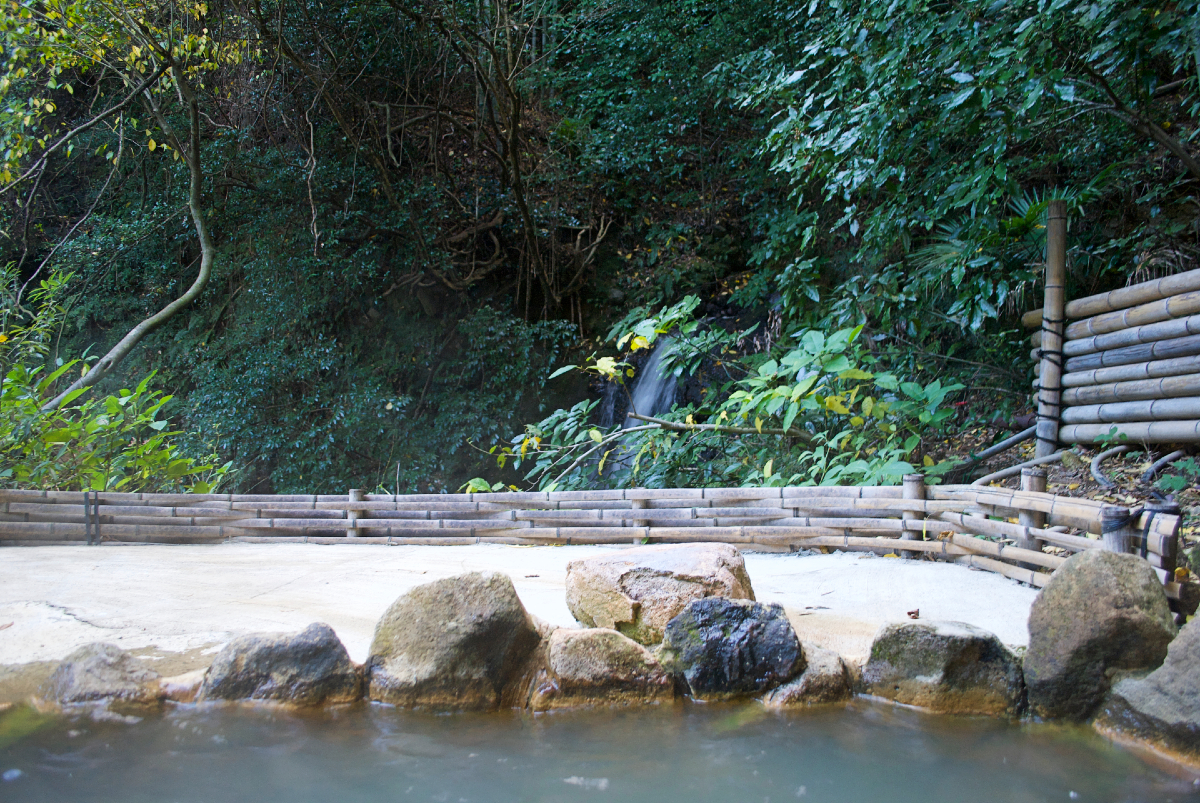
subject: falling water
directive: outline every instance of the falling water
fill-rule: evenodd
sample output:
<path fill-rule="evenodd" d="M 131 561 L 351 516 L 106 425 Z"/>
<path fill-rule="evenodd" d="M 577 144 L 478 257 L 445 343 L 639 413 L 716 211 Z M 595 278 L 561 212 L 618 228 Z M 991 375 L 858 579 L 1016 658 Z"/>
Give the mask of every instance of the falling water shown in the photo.
<path fill-rule="evenodd" d="M 659 341 L 641 369 L 637 380 L 633 387 L 630 410 L 641 415 L 656 416 L 671 409 L 675 399 L 677 381 L 675 376 L 664 368 L 663 364 L 673 345 L 672 338 L 662 337 Z M 624 424 L 626 428 L 639 424 L 638 420 L 626 418 Z"/>

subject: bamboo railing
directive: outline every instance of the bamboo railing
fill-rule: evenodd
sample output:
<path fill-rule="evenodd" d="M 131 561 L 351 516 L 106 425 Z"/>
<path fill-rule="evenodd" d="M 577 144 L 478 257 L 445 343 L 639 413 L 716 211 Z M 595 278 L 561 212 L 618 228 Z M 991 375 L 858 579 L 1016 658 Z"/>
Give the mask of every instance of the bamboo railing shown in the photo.
<path fill-rule="evenodd" d="M 1113 426 L 1132 443 L 1200 443 L 1200 269 L 1194 270 L 1063 303 L 1060 282 L 1051 276 L 1051 268 L 1065 262 L 1065 240 L 1049 242 L 1045 306 L 1022 316 L 1024 326 L 1040 329 L 1031 338 L 1039 404 L 1039 443 L 1094 443 L 1110 435 Z M 1051 223 L 1066 211 L 1052 203 Z"/>
<path fill-rule="evenodd" d="M 1148 512 L 1040 492 L 966 486 L 925 486 L 922 475 L 909 475 L 903 487 L 834 487 L 659 489 L 399 495 L 367 494 L 355 489 L 343 495 L 148 494 L 0 490 L 0 545 L 131 543 L 302 542 L 326 544 L 602 544 L 724 542 L 755 550 L 784 551 L 818 548 L 856 551 L 869 550 L 957 561 L 1042 587 L 1071 552 L 1104 548 L 1144 553 L 1170 591 L 1178 548 L 1180 517 L 1176 513 Z"/>

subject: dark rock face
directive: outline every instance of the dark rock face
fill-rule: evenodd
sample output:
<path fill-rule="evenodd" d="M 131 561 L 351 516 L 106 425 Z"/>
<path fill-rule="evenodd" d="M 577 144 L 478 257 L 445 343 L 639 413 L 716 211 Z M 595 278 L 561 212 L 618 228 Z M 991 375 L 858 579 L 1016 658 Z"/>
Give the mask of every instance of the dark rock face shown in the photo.
<path fill-rule="evenodd" d="M 841 657 L 836 653 L 809 643 L 802 643 L 803 651 L 807 665 L 799 677 L 771 691 L 763 697 L 763 704 L 770 708 L 778 708 L 840 702 L 851 698 L 852 690 L 848 671 Z"/>
<path fill-rule="evenodd" d="M 1091 550 L 1074 555 L 1055 572 L 1035 601 L 1029 619 L 1030 644 L 1023 663 L 1030 706 L 1040 716 L 1083 720 L 1091 715 L 1106 694 L 1116 673 L 1153 669 L 1161 664 L 1176 630 L 1163 587 L 1147 562 L 1133 555 Z"/>
<path fill-rule="evenodd" d="M 315 623 L 298 634 L 252 634 L 235 638 L 222 649 L 205 675 L 198 696 L 199 701 L 228 700 L 274 701 L 302 705 L 332 704 L 353 702 L 361 697 L 361 675 L 335 633 L 327 624 Z"/>
<path fill-rule="evenodd" d="M 754 600 L 754 595 L 741 553 L 729 544 L 682 544 L 678 545 L 656 545 L 622 550 L 611 555 L 575 561 L 568 564 L 566 596 L 569 609 L 578 621 L 586 626 L 615 629 L 644 645 L 660 643 L 666 624 L 693 600 L 713 596 Z"/>
<path fill-rule="evenodd" d="M 56 668 L 40 691 L 43 698 L 61 704 L 72 704 L 104 701 L 144 705 L 158 702 L 159 696 L 158 685 L 159 675 L 140 661 L 114 645 L 106 643 L 93 643 L 82 647 L 72 653 Z"/>
<path fill-rule="evenodd" d="M 1097 729 L 1116 737 L 1136 741 L 1185 763 L 1200 766 L 1200 620 L 1194 620 L 1182 628 L 1177 638 L 1171 642 L 1166 659 L 1160 667 L 1141 679 L 1128 678 L 1117 683 L 1108 701 L 1103 705 L 1097 720 Z"/>
<path fill-rule="evenodd" d="M 527 661 L 540 641 L 539 633 L 518 597 L 510 579 L 504 574 L 475 572 L 441 580 L 412 589 L 394 602 L 378 622 L 366 667 L 369 699 L 408 707 L 423 706 L 447 709 L 491 710 L 505 703 L 524 704 L 524 689 L 517 688 L 525 678 Z"/>
<path fill-rule="evenodd" d="M 1018 714 L 1023 704 L 1023 678 L 1019 661 L 992 633 L 969 624 L 954 622 L 914 622 L 885 625 L 873 641 L 869 660 L 863 671 L 862 681 L 868 693 L 906 704 L 924 707 L 942 713 L 1012 716 Z"/>
<path fill-rule="evenodd" d="M 544 669 L 538 674 L 530 699 L 530 708 L 535 711 L 586 705 L 646 704 L 672 700 L 674 696 L 674 683 L 650 651 L 631 639 L 611 629 L 558 629 L 550 636 L 547 645 Z"/>
<path fill-rule="evenodd" d="M 660 658 L 670 671 L 682 676 L 694 697 L 711 699 L 761 693 L 790 680 L 805 669 L 806 663 L 803 649 L 781 606 L 717 597 L 707 597 L 692 602 L 667 624 Z"/>

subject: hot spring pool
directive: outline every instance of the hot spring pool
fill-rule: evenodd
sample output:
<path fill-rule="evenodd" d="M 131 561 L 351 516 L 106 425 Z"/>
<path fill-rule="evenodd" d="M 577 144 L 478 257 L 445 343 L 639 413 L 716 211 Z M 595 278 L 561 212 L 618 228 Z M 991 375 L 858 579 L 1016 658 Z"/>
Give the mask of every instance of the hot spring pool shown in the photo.
<path fill-rule="evenodd" d="M 755 803 L 789 801 L 998 803 L 1002 801 L 1183 801 L 1200 799 L 1200 786 L 1158 770 L 1083 729 L 936 716 L 859 699 L 848 707 L 770 714 L 758 706 L 679 705 L 648 709 L 568 712 L 548 715 L 431 715 L 371 705 L 306 715 L 261 708 L 176 708 L 131 725 L 85 719 L 43 719 L 24 708 L 0 716 L 0 799 L 8 803 L 55 801 L 187 803 L 193 801 L 272 803 L 435 801 L 442 803 L 522 801 L 611 801 Z"/>

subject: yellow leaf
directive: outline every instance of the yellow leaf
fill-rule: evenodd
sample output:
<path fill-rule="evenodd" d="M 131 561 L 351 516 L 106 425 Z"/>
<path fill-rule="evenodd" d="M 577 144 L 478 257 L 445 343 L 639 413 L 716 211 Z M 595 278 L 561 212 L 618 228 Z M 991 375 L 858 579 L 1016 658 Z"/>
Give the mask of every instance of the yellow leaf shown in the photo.
<path fill-rule="evenodd" d="M 773 468 L 773 458 L 766 463 L 763 469 L 763 474 L 764 478 L 770 478 L 772 474 Z"/>
<path fill-rule="evenodd" d="M 0 343 L 3 343 L 8 341 L 8 337 L 4 334 L 0 334 Z"/>
<path fill-rule="evenodd" d="M 756 417 L 755 422 L 755 427 L 757 431 L 761 434 L 763 421 L 761 417 Z"/>
<path fill-rule="evenodd" d="M 926 467 L 930 467 L 934 465 L 934 461 L 929 455 L 925 455 L 923 459 L 923 465 Z"/>
<path fill-rule="evenodd" d="M 650 344 L 647 338 L 643 336 L 635 336 L 630 343 L 630 349 L 632 353 L 642 348 L 648 348 Z"/>
<path fill-rule="evenodd" d="M 1068 485 L 1068 489 L 1074 491 L 1072 490 L 1077 490 L 1080 486 L 1080 484 L 1078 483 L 1072 483 Z"/>
<path fill-rule="evenodd" d="M 854 426 L 858 427 L 864 425 L 865 421 L 861 416 L 855 416 L 850 419 L 850 423 Z"/>
<path fill-rule="evenodd" d="M 695 423 L 693 414 L 689 413 L 686 418 L 685 420 L 687 424 L 693 424 Z"/>
<path fill-rule="evenodd" d="M 609 378 L 615 376 L 617 369 L 616 360 L 612 357 L 605 357 L 598 359 L 594 367 L 596 371 Z"/>
<path fill-rule="evenodd" d="M 850 412 L 843 403 L 843 396 L 828 396 L 825 400 L 825 406 L 827 410 L 842 414 L 847 414 Z"/>
<path fill-rule="evenodd" d="M 148 143 L 148 150 L 152 152 L 156 149 L 157 145 L 154 139 L 150 139 Z"/>
<path fill-rule="evenodd" d="M 588 432 L 589 436 L 593 440 L 598 443 L 603 440 L 603 436 L 598 429 L 593 428 Z"/>

